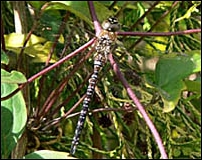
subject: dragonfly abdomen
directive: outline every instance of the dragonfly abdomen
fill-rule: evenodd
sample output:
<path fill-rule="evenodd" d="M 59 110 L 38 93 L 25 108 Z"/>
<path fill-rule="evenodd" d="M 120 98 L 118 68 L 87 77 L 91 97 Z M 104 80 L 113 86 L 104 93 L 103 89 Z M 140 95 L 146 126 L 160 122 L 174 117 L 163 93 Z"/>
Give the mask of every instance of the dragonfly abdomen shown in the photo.
<path fill-rule="evenodd" d="M 75 131 L 75 135 L 73 139 L 71 148 L 70 153 L 71 154 L 73 155 L 75 153 L 76 147 L 79 141 L 80 135 L 83 128 L 86 117 L 88 110 L 89 104 L 91 100 L 94 93 L 96 82 L 97 84 L 98 74 L 101 69 L 103 64 L 102 63 L 100 60 L 98 60 L 94 62 L 94 69 L 93 74 L 92 74 L 90 79 L 89 80 L 89 84 L 87 88 L 86 97 L 84 99 L 83 103 L 83 107 L 78 121 L 76 130 Z"/>
<path fill-rule="evenodd" d="M 111 45 L 112 43 L 116 38 L 116 36 L 114 32 L 120 27 L 116 18 L 109 18 L 106 22 L 107 24 L 102 28 L 104 29 L 99 36 L 97 41 L 95 49 L 96 51 L 96 55 L 94 59 L 94 69 L 90 79 L 89 80 L 89 84 L 87 89 L 86 96 L 83 102 L 83 106 L 77 125 L 71 147 L 70 154 L 73 156 L 76 150 L 76 147 L 79 141 L 80 136 L 86 117 L 88 110 L 89 104 L 91 100 L 94 93 L 96 83 L 97 83 L 98 78 L 98 74 L 106 62 L 107 58 L 107 56 L 110 52 Z"/>

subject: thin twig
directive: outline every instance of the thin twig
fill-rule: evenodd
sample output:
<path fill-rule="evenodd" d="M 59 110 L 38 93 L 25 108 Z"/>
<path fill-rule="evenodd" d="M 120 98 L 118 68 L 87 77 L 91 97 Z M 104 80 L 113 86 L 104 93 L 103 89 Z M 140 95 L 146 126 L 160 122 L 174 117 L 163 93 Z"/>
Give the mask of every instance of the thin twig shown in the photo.
<path fill-rule="evenodd" d="M 192 29 L 183 31 L 169 32 L 117 32 L 117 35 L 128 36 L 169 36 L 178 35 L 189 34 L 200 33 L 201 31 L 201 29 Z"/>
<path fill-rule="evenodd" d="M 33 81 L 40 76 L 45 74 L 53 69 L 57 67 L 66 61 L 73 57 L 80 52 L 84 50 L 94 43 L 94 41 L 97 39 L 95 38 L 91 39 L 90 41 L 83 45 L 73 52 L 69 54 L 65 57 L 61 59 L 57 62 L 50 66 L 49 66 L 36 74 L 28 79 L 26 83 L 21 84 L 18 88 L 8 95 L 4 97 L 1 98 L 1 100 L 5 100 L 13 96 L 14 95 L 28 84 Z"/>
<path fill-rule="evenodd" d="M 168 159 L 167 154 L 164 147 L 161 139 L 158 132 L 155 127 L 145 110 L 141 103 L 140 103 L 138 99 L 132 90 L 125 78 L 121 72 L 117 64 L 114 60 L 112 54 L 109 54 L 109 59 L 115 73 L 119 79 L 122 83 L 126 90 L 129 96 L 133 101 L 142 115 L 147 124 L 151 131 L 159 148 L 161 155 L 163 159 Z"/>
<path fill-rule="evenodd" d="M 100 36 L 99 35 L 101 31 L 102 30 L 99 22 L 96 14 L 94 6 L 92 1 L 88 1 L 89 8 L 92 19 L 94 26 L 96 34 L 96 36 Z"/>

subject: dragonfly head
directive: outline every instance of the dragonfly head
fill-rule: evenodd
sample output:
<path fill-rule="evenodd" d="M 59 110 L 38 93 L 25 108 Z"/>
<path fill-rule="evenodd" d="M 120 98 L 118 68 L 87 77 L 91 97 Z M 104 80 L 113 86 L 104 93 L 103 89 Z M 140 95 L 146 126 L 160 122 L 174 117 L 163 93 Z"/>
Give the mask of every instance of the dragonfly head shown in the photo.
<path fill-rule="evenodd" d="M 108 31 L 111 32 L 115 32 L 119 30 L 121 26 L 118 21 L 117 18 L 113 17 L 110 17 L 102 23 L 102 25 L 103 29 Z"/>

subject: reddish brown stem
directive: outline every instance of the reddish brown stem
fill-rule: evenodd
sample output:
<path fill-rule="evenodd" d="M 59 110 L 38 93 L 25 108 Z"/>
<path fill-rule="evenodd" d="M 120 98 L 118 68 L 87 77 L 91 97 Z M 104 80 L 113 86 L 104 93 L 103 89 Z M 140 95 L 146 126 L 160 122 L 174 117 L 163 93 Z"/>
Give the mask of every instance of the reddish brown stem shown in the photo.
<path fill-rule="evenodd" d="M 155 139 L 160 151 L 161 155 L 163 159 L 167 159 L 168 158 L 164 147 L 161 139 L 158 132 L 155 127 L 145 110 L 141 103 L 140 103 L 138 99 L 129 85 L 127 81 L 121 72 L 117 64 L 114 60 L 112 54 L 110 54 L 109 57 L 109 59 L 115 73 L 119 79 L 122 83 L 126 90 L 129 96 L 133 101 L 142 115 L 144 119 L 151 131 Z"/>

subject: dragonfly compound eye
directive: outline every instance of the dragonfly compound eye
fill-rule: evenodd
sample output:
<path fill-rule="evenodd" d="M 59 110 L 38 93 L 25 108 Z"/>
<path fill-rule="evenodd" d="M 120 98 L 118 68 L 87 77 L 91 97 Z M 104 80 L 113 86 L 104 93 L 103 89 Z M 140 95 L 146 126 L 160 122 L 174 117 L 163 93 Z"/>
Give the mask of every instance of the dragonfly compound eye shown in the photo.
<path fill-rule="evenodd" d="M 117 18 L 113 17 L 110 17 L 102 23 L 102 25 L 103 29 L 108 31 L 111 32 L 115 32 L 119 30 L 120 28 L 120 24 L 118 22 Z"/>

